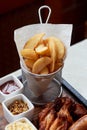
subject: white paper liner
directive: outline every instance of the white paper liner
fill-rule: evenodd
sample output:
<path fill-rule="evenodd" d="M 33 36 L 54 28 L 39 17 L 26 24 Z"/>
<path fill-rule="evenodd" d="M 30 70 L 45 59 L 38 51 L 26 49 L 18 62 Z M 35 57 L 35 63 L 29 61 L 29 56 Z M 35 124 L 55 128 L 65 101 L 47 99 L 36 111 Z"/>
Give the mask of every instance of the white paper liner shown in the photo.
<path fill-rule="evenodd" d="M 29 39 L 30 38 L 36 34 L 40 33 L 44 33 L 46 34 L 44 38 L 48 37 L 49 36 L 54 36 L 58 38 L 64 43 L 68 50 L 68 47 L 70 47 L 72 32 L 72 24 L 34 24 L 32 25 L 27 25 L 18 29 L 17 28 L 14 32 L 14 40 L 16 44 L 17 49 L 19 54 L 19 57 L 20 55 L 21 57 L 20 52 L 23 48 L 25 44 Z"/>

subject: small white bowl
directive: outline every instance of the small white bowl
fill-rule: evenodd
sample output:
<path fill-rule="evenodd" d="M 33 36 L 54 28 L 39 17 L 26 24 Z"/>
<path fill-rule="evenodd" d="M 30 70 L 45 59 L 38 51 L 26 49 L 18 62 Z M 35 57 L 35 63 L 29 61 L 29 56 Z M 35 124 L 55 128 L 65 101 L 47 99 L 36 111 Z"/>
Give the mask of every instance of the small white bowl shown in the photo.
<path fill-rule="evenodd" d="M 37 130 L 37 128 L 31 123 L 32 122 L 28 120 L 28 119 L 24 117 L 22 118 L 21 118 L 17 120 L 13 121 L 15 122 L 9 123 L 10 124 L 6 125 L 5 130 L 10 130 L 9 127 L 11 127 L 11 128 L 11 130 L 16 130 L 15 125 L 16 123 L 17 125 L 18 126 L 17 122 L 18 123 L 20 123 L 20 126 L 18 127 L 23 127 L 22 126 L 23 123 L 25 126 L 27 122 L 27 124 L 31 129 L 32 130 Z M 17 128 L 17 129 L 18 130 L 20 128 Z M 14 126 L 12 127 L 10 126 Z M 26 127 L 25 129 L 27 129 Z M 28 127 L 28 129 L 29 129 L 29 128 Z M 21 124 L 21 123 L 22 123 L 22 124 Z"/>
<path fill-rule="evenodd" d="M 18 94 L 18 95 L 12 97 L 8 99 L 3 101 L 2 104 L 3 109 L 5 118 L 6 118 L 8 122 L 11 122 L 23 117 L 26 117 L 30 119 L 31 121 L 33 114 L 34 110 L 34 106 L 31 102 L 26 96 L 22 94 Z M 27 111 L 14 115 L 13 116 L 12 112 L 10 112 L 10 109 L 9 111 L 8 106 L 14 102 L 16 100 L 21 100 L 25 103 L 26 103 L 29 109 Z"/>
<path fill-rule="evenodd" d="M 22 93 L 24 88 L 22 82 L 14 75 L 8 75 L 6 76 L 5 76 L 1 78 L 0 79 L 0 87 L 5 83 L 12 80 L 17 84 L 18 88 L 18 89 L 8 94 L 4 94 L 1 90 L 0 88 L 0 102 L 1 104 L 3 100 L 4 101 L 6 99 L 10 98 L 12 96 Z"/>

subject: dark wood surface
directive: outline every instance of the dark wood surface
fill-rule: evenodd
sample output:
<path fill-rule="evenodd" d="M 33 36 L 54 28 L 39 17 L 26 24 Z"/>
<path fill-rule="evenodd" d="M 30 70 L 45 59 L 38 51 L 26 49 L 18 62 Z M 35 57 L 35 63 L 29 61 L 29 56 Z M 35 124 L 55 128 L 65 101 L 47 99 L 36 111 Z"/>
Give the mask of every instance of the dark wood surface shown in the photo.
<path fill-rule="evenodd" d="M 30 2 L 28 4 L 24 4 L 24 6 L 20 6 L 14 9 L 14 8 L 7 12 L 0 14 L 0 77 L 2 77 L 14 71 L 15 71 L 20 68 L 20 63 L 18 54 L 14 40 L 14 30 L 21 27 L 26 25 L 31 24 L 39 23 L 39 21 L 38 12 L 37 12 L 39 7 L 43 4 L 42 0 L 38 1 L 38 0 L 25 0 Z M 16 1 L 10 3 L 15 3 L 17 4 L 21 1 L 18 1 L 14 2 Z M 12 5 L 7 5 L 10 6 L 12 7 Z M 1 1 L 0 4 L 1 6 Z M 32 1 L 31 3 L 30 1 Z M 16 6 L 15 4 L 14 6 Z"/>
<path fill-rule="evenodd" d="M 5 118 L 4 115 L 3 111 L 2 104 L 0 104 L 0 130 L 5 130 L 5 127 L 8 123 Z M 34 114 L 32 118 L 33 120 L 32 121 L 35 126 L 37 125 L 38 115 L 38 113 L 42 110 L 44 106 L 35 106 L 35 109 Z M 71 98 L 73 100 L 77 102 L 79 102 L 78 99 L 67 90 L 66 91 L 66 87 L 65 89 L 63 85 L 63 91 L 62 96 L 67 96 Z"/>
<path fill-rule="evenodd" d="M 85 24 L 84 24 L 87 19 L 87 13 L 86 15 L 87 9 L 87 0 L 65 0 L 67 1 L 63 0 L 45 0 L 46 4 L 50 6 L 52 10 L 52 12 L 49 22 L 53 23 L 57 23 L 58 25 L 58 23 L 62 24 L 60 23 L 67 24 L 73 24 L 73 28 L 72 37 L 71 44 L 75 44 L 75 43 L 80 41 L 84 39 Z"/>

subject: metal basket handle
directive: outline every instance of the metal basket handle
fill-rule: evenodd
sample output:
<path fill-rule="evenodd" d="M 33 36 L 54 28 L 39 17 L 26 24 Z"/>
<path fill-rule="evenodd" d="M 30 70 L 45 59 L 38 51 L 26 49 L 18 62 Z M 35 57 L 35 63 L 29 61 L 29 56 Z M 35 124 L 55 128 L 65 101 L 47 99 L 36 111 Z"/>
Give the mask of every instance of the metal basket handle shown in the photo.
<path fill-rule="evenodd" d="M 49 6 L 45 5 L 43 6 L 41 6 L 38 11 L 39 18 L 41 25 L 43 23 L 42 20 L 41 14 L 41 10 L 47 8 L 49 10 L 47 18 L 45 23 L 47 24 L 51 14 L 51 8 Z"/>

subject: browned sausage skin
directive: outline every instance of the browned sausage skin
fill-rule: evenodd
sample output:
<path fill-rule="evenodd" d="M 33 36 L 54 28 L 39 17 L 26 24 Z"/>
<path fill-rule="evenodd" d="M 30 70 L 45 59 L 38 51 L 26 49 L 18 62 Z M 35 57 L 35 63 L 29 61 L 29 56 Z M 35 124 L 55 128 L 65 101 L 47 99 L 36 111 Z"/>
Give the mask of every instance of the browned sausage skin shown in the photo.
<path fill-rule="evenodd" d="M 87 130 L 87 115 L 84 115 L 84 116 L 77 120 L 68 130 Z"/>

